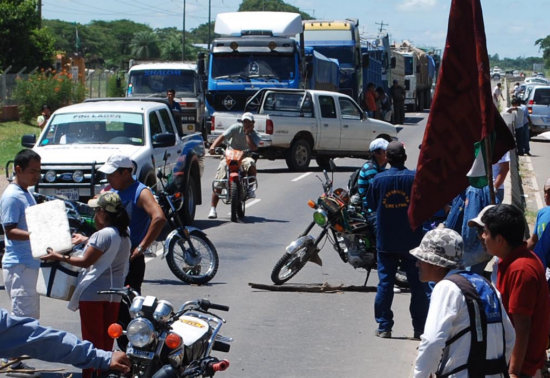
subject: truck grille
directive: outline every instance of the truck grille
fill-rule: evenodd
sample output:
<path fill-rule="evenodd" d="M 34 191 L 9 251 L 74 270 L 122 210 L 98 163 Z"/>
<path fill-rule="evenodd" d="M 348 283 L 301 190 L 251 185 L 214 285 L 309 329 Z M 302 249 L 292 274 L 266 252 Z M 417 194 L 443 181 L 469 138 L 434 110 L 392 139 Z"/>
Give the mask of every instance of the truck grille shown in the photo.
<path fill-rule="evenodd" d="M 256 93 L 252 91 L 245 93 L 223 92 L 208 93 L 207 97 L 210 105 L 213 106 L 216 111 L 243 111 L 247 100 Z"/>

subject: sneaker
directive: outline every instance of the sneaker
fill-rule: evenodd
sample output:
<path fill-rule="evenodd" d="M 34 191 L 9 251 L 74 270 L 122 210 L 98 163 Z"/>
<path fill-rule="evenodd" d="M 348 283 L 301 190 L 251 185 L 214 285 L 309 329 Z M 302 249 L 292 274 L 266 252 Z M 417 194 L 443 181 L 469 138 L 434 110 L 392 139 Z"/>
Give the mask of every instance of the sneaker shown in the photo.
<path fill-rule="evenodd" d="M 211 219 L 216 219 L 217 217 L 217 213 L 216 208 L 211 208 L 210 213 L 209 211 L 208 218 Z"/>
<path fill-rule="evenodd" d="M 249 189 L 248 192 L 248 198 L 256 198 L 255 190 L 253 189 Z"/>
<path fill-rule="evenodd" d="M 36 378 L 40 377 L 40 373 L 35 371 L 35 368 L 30 366 L 20 361 L 9 366 L 5 371 L 7 376 L 13 377 L 24 378 Z"/>
<path fill-rule="evenodd" d="M 380 338 L 391 338 L 391 331 L 377 330 L 376 329 L 375 336 L 376 336 Z"/>

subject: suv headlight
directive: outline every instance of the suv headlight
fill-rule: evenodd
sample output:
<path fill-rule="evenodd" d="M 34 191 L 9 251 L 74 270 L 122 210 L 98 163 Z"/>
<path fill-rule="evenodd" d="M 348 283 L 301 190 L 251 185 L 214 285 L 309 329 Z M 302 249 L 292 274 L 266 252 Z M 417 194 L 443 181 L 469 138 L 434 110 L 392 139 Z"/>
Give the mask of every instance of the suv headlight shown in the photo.
<path fill-rule="evenodd" d="M 155 333 L 154 328 L 151 322 L 146 319 L 140 318 L 131 321 L 127 328 L 127 337 L 130 343 L 134 346 L 140 348 L 144 347 L 148 345 L 153 341 L 155 337 Z"/>

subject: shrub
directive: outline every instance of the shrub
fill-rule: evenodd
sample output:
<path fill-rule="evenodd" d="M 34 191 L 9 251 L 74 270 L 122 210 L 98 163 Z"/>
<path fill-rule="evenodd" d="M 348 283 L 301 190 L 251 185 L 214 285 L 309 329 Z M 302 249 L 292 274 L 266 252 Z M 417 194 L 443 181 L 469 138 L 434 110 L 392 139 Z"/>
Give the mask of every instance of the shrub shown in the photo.
<path fill-rule="evenodd" d="M 123 75 L 115 74 L 109 77 L 107 84 L 107 97 L 124 97 L 125 95 L 125 89 L 124 85 L 125 80 Z"/>
<path fill-rule="evenodd" d="M 32 74 L 26 79 L 17 78 L 14 97 L 19 105 L 19 112 L 21 121 L 30 124 L 33 119 L 41 113 L 42 105 L 47 104 L 53 112 L 60 107 L 83 101 L 86 93 L 86 89 L 84 85 L 72 79 L 72 75 L 66 71 L 56 72 L 52 70 L 43 71 Z"/>

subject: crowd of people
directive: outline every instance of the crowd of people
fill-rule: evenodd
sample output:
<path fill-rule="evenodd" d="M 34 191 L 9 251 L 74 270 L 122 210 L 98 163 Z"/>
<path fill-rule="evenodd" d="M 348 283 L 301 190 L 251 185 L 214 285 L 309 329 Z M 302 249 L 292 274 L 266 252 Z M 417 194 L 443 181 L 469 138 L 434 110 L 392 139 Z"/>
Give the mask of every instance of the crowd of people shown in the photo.
<path fill-rule="evenodd" d="M 374 83 L 371 82 L 367 84 L 360 98 L 360 104 L 367 114 L 370 117 L 394 123 L 395 124 L 404 124 L 405 104 L 405 89 L 399 84 L 397 80 L 394 80 L 392 85 L 389 90 L 389 94 L 385 92 L 382 87 L 376 87 Z"/>
<path fill-rule="evenodd" d="M 420 340 L 414 371 L 414 377 L 541 377 L 547 358 L 546 350 L 550 339 L 550 292 L 545 273 L 550 257 L 550 229 L 546 228 L 550 214 L 550 178 L 544 188 L 547 207 L 538 211 L 534 234 L 526 241 L 524 237 L 527 225 L 523 212 L 513 205 L 504 204 L 502 184 L 509 168 L 509 152 L 493 167 L 496 204 L 492 204 L 488 187 L 480 188 L 470 187 L 450 204 L 447 218 L 443 223 L 423 235 L 422 228 L 412 230 L 407 219 L 408 201 L 415 173 L 405 167 L 406 153 L 403 144 L 376 139 L 369 145 L 374 157 L 365 163 L 361 172 L 363 176 L 359 193 L 362 198 L 365 213 L 376 213 L 378 272 L 379 280 L 374 307 L 375 319 L 378 325 L 375 335 L 381 338 L 391 338 L 394 323 L 391 309 L 396 270 L 400 267 L 407 275 L 411 293 L 410 313 L 412 318 L 413 338 Z"/>

